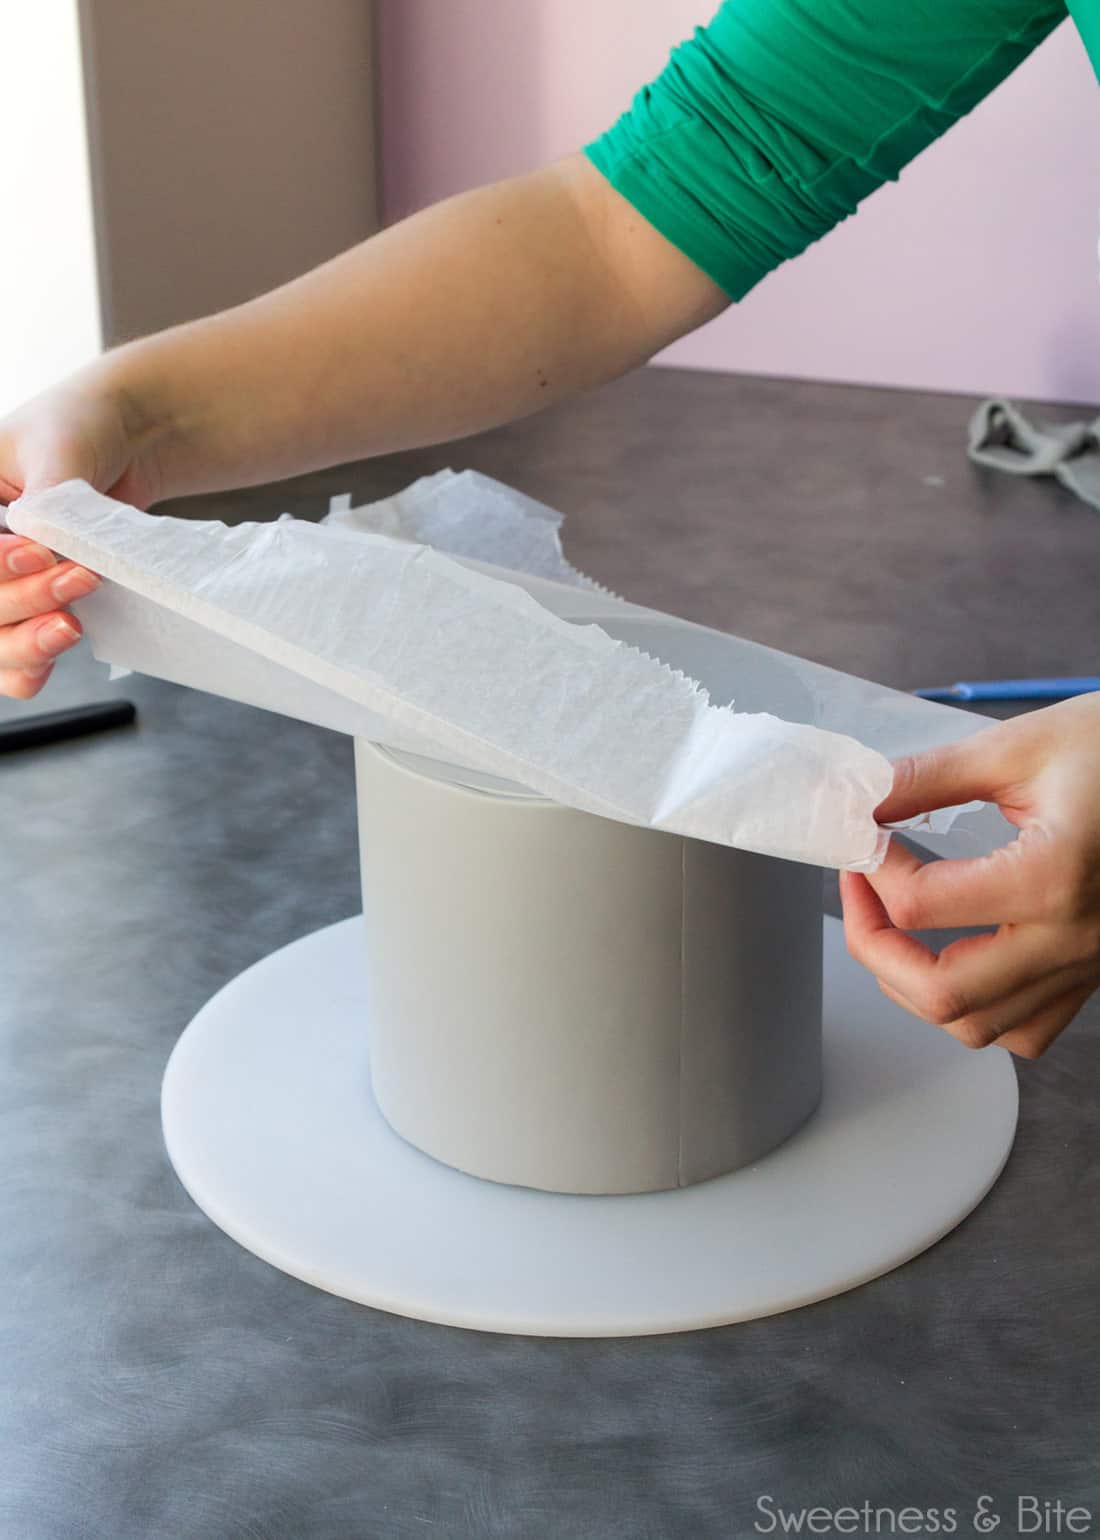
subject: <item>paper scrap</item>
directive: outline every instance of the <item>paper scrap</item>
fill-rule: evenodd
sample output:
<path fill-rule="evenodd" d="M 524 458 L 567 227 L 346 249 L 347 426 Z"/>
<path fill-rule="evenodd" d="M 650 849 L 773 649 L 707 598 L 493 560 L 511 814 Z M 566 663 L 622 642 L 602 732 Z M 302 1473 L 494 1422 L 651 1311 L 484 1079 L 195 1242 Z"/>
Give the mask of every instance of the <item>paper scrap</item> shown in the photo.
<path fill-rule="evenodd" d="M 452 556 L 469 558 L 568 585 L 610 592 L 572 566 L 563 555 L 560 537 L 562 516 L 548 506 L 479 472 L 445 470 L 419 479 L 394 496 L 354 508 L 349 497 L 334 499 L 322 524 L 385 535 L 431 546 Z"/>

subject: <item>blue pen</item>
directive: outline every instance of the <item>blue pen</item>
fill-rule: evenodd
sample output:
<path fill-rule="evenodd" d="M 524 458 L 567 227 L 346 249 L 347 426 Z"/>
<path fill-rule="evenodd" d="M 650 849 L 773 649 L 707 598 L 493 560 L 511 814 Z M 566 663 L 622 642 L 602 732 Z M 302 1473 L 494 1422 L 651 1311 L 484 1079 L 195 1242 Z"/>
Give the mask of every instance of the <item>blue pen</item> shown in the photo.
<path fill-rule="evenodd" d="M 1064 699 L 1100 690 L 1100 676 L 1071 677 L 959 682 L 949 686 L 920 689 L 912 692 L 920 698 L 937 701 L 1003 701 L 1037 699 Z"/>

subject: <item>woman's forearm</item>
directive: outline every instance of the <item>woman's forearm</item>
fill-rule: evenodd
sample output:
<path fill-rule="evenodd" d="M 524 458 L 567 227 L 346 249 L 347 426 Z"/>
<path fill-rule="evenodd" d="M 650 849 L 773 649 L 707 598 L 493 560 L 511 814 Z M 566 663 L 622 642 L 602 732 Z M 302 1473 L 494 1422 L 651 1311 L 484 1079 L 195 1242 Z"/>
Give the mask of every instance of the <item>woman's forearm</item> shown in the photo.
<path fill-rule="evenodd" d="M 510 420 L 623 373 L 724 307 L 722 291 L 643 220 L 580 156 L 542 171 L 456 197 L 398 224 L 291 283 L 240 307 L 121 347 L 100 364 L 132 421 L 132 432 L 149 436 L 160 496 L 273 480 L 325 465 L 465 435 Z"/>

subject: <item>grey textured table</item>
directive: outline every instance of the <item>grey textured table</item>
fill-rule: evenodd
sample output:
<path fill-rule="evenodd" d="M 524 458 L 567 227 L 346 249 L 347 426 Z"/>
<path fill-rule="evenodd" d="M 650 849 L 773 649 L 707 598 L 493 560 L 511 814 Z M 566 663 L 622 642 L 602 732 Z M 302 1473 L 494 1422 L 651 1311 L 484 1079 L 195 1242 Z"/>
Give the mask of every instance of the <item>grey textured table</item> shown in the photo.
<path fill-rule="evenodd" d="M 1096 1004 L 1045 1060 L 1021 1067 L 1020 1137 L 1002 1182 L 964 1226 L 902 1270 L 840 1298 L 785 1316 L 712 1332 L 634 1341 L 544 1341 L 471 1334 L 386 1316 L 318 1293 L 244 1253 L 194 1209 L 167 1167 L 158 1127 L 158 1079 L 177 1034 L 214 989 L 275 947 L 358 908 L 351 742 L 329 733 L 145 679 L 108 686 L 103 670 L 71 658 L 34 709 L 120 692 L 138 701 L 139 727 L 2 759 L 3 992 L 0 1001 L 0 1533 L 4 1540 L 401 1540 L 406 1536 L 639 1537 L 753 1535 L 763 1493 L 786 1505 L 956 1507 L 965 1534 L 980 1494 L 991 1494 L 1011 1535 L 1017 1493 L 1100 1508 L 1096 1421 L 1100 1404 L 1098 1041 Z M 628 596 L 904 687 L 977 675 L 1096 671 L 1100 517 L 1054 486 L 1016 484 L 970 471 L 961 451 L 969 402 L 948 398 L 650 371 L 544 417 L 441 451 L 406 454 L 176 511 L 237 517 L 284 508 L 317 517 L 333 490 L 375 496 L 441 464 L 477 465 L 565 509 L 573 559 Z"/>

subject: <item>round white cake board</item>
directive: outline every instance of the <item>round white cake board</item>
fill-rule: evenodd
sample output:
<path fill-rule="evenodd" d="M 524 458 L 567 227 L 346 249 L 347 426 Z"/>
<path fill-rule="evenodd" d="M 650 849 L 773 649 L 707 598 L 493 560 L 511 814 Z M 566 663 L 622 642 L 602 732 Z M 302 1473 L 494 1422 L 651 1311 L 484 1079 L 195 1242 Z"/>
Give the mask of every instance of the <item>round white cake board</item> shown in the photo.
<path fill-rule="evenodd" d="M 753 1167 L 682 1190 L 629 1196 L 562 1196 L 480 1180 L 438 1163 L 393 1134 L 371 1101 L 368 1066 L 369 999 L 358 916 L 296 941 L 253 966 L 217 993 L 183 1032 L 168 1062 L 161 1096 L 164 1134 L 170 1159 L 188 1192 L 213 1221 L 246 1248 L 287 1273 L 339 1296 L 403 1315 L 481 1330 L 557 1336 L 611 1336 L 679 1331 L 764 1316 L 834 1295 L 896 1267 L 937 1241 L 974 1208 L 995 1181 L 1010 1151 L 1017 1117 L 1016 1079 L 1008 1053 L 995 1047 L 976 1053 L 894 1007 L 846 953 L 838 921 L 826 921 L 825 1090 L 821 1108 L 795 1136 Z"/>

